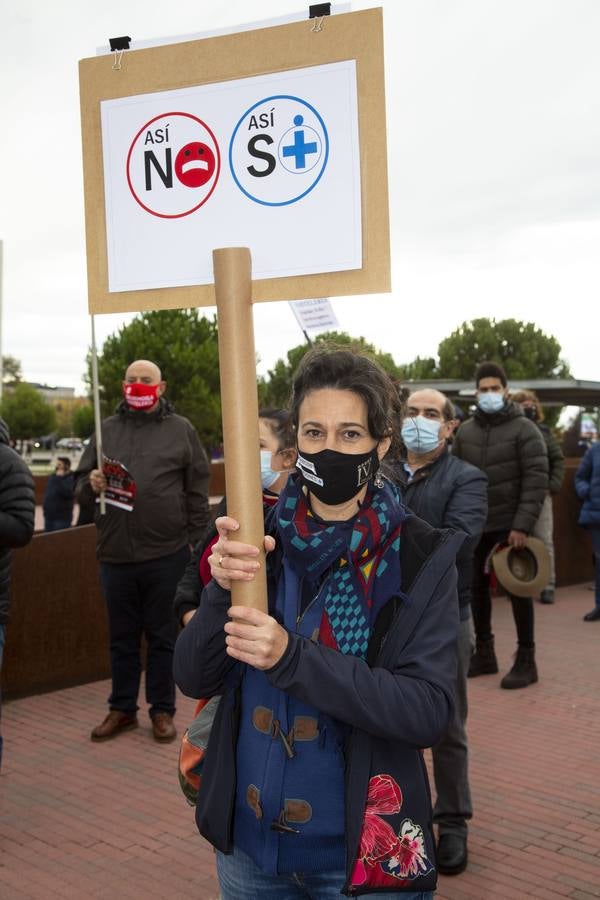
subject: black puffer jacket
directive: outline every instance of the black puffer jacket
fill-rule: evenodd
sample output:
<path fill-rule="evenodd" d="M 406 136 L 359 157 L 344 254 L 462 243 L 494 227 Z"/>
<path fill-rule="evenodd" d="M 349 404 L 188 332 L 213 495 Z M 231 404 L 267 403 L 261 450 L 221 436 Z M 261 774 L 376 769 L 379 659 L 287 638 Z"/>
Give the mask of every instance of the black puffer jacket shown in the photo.
<path fill-rule="evenodd" d="M 456 434 L 452 453 L 483 470 L 488 475 L 488 514 L 484 532 L 516 530 L 531 534 L 539 515 L 548 487 L 548 455 L 544 438 L 536 425 L 525 417 L 519 405 L 508 401 L 500 412 L 492 414 L 485 413 L 478 409 L 472 418 L 463 423 Z"/>
<path fill-rule="evenodd" d="M 35 496 L 33 479 L 27 466 L 19 456 L 9 445 L 9 433 L 6 423 L 0 418 L 0 624 L 4 624 L 8 620 L 10 599 L 11 548 L 24 546 L 31 540 L 34 528 L 35 506 Z"/>

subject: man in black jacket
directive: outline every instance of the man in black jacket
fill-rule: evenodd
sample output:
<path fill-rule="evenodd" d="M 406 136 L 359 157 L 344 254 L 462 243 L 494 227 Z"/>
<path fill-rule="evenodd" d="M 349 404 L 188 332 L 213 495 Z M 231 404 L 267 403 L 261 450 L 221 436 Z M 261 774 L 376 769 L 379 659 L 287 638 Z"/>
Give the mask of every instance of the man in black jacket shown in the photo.
<path fill-rule="evenodd" d="M 72 523 L 74 499 L 75 476 L 71 471 L 71 466 L 69 457 L 57 457 L 55 468 L 55 472 L 49 476 L 43 502 L 43 506 L 45 530 L 47 532 L 70 528 Z"/>
<path fill-rule="evenodd" d="M 454 409 L 443 393 L 436 390 L 421 390 L 409 396 L 402 428 L 402 436 L 406 451 L 406 460 L 389 471 L 401 490 L 405 506 L 435 528 L 447 528 L 465 533 L 467 538 L 457 556 L 458 592 L 460 618 L 455 714 L 445 735 L 432 749 L 434 776 L 437 796 L 434 811 L 434 821 L 438 826 L 438 868 L 442 874 L 459 874 L 467 866 L 467 820 L 473 817 L 468 774 L 468 747 L 466 729 L 467 707 L 467 672 L 473 646 L 470 602 L 473 553 L 485 524 L 487 509 L 487 478 L 482 471 L 452 456 L 446 444 L 453 431 Z"/>
<path fill-rule="evenodd" d="M 548 456 L 543 438 L 535 424 L 525 417 L 520 406 L 509 400 L 506 374 L 501 366 L 490 362 L 482 362 L 476 372 L 477 400 L 478 408 L 474 415 L 459 428 L 454 441 L 454 455 L 484 470 L 488 477 L 488 515 L 482 538 L 475 552 L 472 605 L 477 643 L 469 671 L 469 677 L 498 672 L 491 624 L 491 599 L 489 585 L 488 556 L 499 542 L 521 549 L 536 525 L 548 487 Z M 502 680 L 501 686 L 508 689 L 523 688 L 539 680 L 535 659 L 533 598 L 510 597 L 518 638 L 517 652 L 512 669 Z"/>
<path fill-rule="evenodd" d="M 0 418 L 0 672 L 2 667 L 2 660 L 6 629 L 6 624 L 9 618 L 11 549 L 24 546 L 31 540 L 34 528 L 35 506 L 35 495 L 33 479 L 27 466 L 20 457 L 10 446 L 8 429 L 5 422 Z M 2 737 L 0 733 L 0 765 L 2 758 Z"/>
<path fill-rule="evenodd" d="M 128 367 L 123 385 L 124 398 L 115 415 L 102 422 L 103 464 L 98 468 L 95 440 L 91 440 L 78 466 L 78 494 L 107 492 L 106 515 L 96 515 L 101 580 L 108 611 L 111 651 L 112 689 L 109 699 L 110 714 L 91 732 L 92 741 L 104 741 L 137 726 L 137 700 L 141 673 L 140 646 L 143 632 L 147 638 L 146 695 L 156 741 L 174 740 L 175 686 L 171 669 L 177 626 L 172 607 L 174 592 L 190 556 L 190 545 L 196 543 L 209 523 L 208 490 L 209 467 L 206 454 L 190 421 L 174 413 L 171 404 L 163 397 L 166 385 L 155 363 L 139 359 Z"/>

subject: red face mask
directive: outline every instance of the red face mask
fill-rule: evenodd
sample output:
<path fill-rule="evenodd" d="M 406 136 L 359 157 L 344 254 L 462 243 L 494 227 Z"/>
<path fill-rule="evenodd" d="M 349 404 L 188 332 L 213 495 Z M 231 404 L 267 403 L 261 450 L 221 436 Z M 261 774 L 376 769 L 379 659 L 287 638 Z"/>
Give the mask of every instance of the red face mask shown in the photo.
<path fill-rule="evenodd" d="M 150 385 L 142 383 L 130 383 L 123 385 L 123 392 L 126 403 L 133 409 L 149 409 L 155 405 L 159 397 L 158 393 L 159 385 Z"/>

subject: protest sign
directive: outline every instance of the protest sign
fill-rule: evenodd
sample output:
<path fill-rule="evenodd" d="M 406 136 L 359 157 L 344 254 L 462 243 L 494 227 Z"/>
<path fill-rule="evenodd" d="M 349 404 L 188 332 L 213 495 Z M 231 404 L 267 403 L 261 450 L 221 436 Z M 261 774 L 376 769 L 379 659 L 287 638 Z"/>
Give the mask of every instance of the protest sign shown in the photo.
<path fill-rule="evenodd" d="M 105 56 L 80 61 L 80 76 L 89 307 L 91 314 L 217 305 L 228 512 L 241 522 L 238 540 L 263 546 L 254 342 L 251 303 L 390 291 L 390 264 L 382 9 L 328 16 L 318 27 L 309 21 L 124 52 L 114 64 Z M 265 566 L 254 581 L 233 585 L 232 602 L 266 608 Z M 215 284 L 209 283 L 212 256 Z"/>

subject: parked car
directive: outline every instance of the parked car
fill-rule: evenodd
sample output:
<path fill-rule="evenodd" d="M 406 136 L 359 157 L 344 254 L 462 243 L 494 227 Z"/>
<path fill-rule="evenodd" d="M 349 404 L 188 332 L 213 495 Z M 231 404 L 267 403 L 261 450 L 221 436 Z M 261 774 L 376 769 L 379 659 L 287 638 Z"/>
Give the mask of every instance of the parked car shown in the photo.
<path fill-rule="evenodd" d="M 76 451 L 78 452 L 83 450 L 83 443 L 80 438 L 70 437 L 68 438 L 63 438 L 59 439 L 56 443 L 56 448 L 71 451 Z"/>

